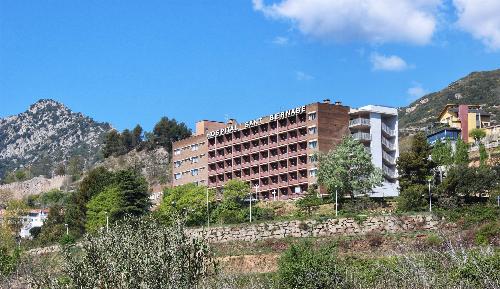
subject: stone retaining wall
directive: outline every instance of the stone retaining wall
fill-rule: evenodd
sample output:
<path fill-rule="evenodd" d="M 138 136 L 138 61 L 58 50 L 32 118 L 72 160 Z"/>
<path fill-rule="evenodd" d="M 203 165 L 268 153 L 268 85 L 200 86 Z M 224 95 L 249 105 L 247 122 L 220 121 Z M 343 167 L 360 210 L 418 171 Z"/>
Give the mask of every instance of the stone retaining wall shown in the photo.
<path fill-rule="evenodd" d="M 369 217 L 363 221 L 357 221 L 351 218 L 345 218 L 331 219 L 323 221 L 310 220 L 302 221 L 291 221 L 262 223 L 251 225 L 243 225 L 231 227 L 212 227 L 207 230 L 206 228 L 188 229 L 187 233 L 194 237 L 205 237 L 211 242 L 219 243 L 233 241 L 252 241 L 268 239 L 277 239 L 289 237 L 326 237 L 346 235 L 363 235 L 371 232 L 382 233 L 391 233 L 422 230 L 435 230 L 439 228 L 441 224 L 438 218 L 430 215 L 415 215 L 411 216 L 379 216 Z"/>

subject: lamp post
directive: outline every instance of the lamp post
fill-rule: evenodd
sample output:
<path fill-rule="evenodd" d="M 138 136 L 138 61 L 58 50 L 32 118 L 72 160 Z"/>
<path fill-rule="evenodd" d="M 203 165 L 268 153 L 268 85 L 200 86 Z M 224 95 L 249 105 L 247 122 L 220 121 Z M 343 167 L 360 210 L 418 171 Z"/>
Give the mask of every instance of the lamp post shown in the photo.
<path fill-rule="evenodd" d="M 68 224 L 67 223 L 63 224 L 65 225 L 66 231 L 66 235 L 69 235 L 69 231 Z"/>
<path fill-rule="evenodd" d="M 431 187 L 431 183 L 432 179 L 430 178 L 428 178 L 428 183 L 429 199 L 429 212 L 432 212 L 432 202 Z"/>
<path fill-rule="evenodd" d="M 206 199 L 207 215 L 207 228 L 208 230 L 210 226 L 210 222 L 209 207 L 209 191 L 207 186 L 206 191 Z"/>
<path fill-rule="evenodd" d="M 253 194 L 250 190 L 250 202 L 249 206 L 250 212 L 250 222 L 252 222 L 252 196 Z M 257 196 L 258 193 L 258 189 L 259 185 L 255 185 L 255 192 Z"/>
<path fill-rule="evenodd" d="M 337 186 L 335 186 L 335 215 L 337 218 L 338 214 L 338 193 Z"/>
<path fill-rule="evenodd" d="M 273 197 L 273 201 L 277 200 L 276 199 L 276 190 L 274 190 L 272 191 Z"/>

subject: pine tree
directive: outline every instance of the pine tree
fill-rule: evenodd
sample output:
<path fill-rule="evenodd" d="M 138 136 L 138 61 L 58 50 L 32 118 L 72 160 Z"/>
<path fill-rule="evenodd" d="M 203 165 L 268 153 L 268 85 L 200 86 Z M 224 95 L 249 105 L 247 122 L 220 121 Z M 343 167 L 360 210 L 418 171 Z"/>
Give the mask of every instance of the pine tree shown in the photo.
<path fill-rule="evenodd" d="M 132 141 L 132 145 L 135 149 L 136 148 L 142 143 L 142 138 L 143 130 L 142 128 L 138 123 L 134 129 L 133 129 L 132 134 L 133 136 Z"/>
<path fill-rule="evenodd" d="M 410 150 L 402 153 L 398 158 L 397 165 L 399 175 L 400 195 L 398 202 L 398 208 L 405 211 L 416 210 L 421 209 L 425 202 L 426 190 L 426 186 L 428 179 L 432 174 L 432 170 L 434 167 L 434 163 L 428 158 L 431 154 L 431 148 L 427 142 L 425 135 L 422 133 L 418 133 L 413 138 Z"/>
<path fill-rule="evenodd" d="M 118 218 L 128 215 L 140 216 L 148 212 L 151 205 L 148 192 L 148 184 L 144 177 L 131 168 L 126 170 L 122 170 L 115 173 L 115 180 L 123 202 L 123 206 L 116 210 L 115 216 Z"/>
<path fill-rule="evenodd" d="M 123 142 L 122 149 L 123 149 L 122 154 L 128 153 L 129 152 L 134 148 L 133 144 L 134 142 L 133 138 L 133 134 L 127 129 L 125 129 L 121 134 L 122 144 Z"/>
<path fill-rule="evenodd" d="M 159 146 L 164 147 L 167 151 L 171 151 L 172 147 L 172 142 L 180 140 L 185 138 L 191 136 L 191 130 L 183 123 L 178 123 L 175 119 L 171 119 L 171 120 L 166 117 L 162 117 L 158 123 L 155 126 L 153 130 L 154 138 L 154 143 L 155 147 Z"/>
<path fill-rule="evenodd" d="M 112 130 L 106 134 L 103 151 L 103 156 L 106 158 L 110 156 L 115 156 L 120 154 L 123 150 L 123 143 L 121 137 L 121 136 L 116 130 Z"/>
<path fill-rule="evenodd" d="M 469 161 L 468 145 L 462 140 L 460 138 L 456 143 L 456 147 L 454 157 L 454 164 L 459 165 L 468 165 Z"/>

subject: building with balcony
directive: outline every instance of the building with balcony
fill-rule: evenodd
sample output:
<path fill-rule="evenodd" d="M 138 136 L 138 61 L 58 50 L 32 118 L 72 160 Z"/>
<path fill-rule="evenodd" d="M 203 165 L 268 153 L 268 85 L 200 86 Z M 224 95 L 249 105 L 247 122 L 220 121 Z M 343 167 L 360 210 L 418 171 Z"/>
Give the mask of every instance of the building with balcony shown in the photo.
<path fill-rule="evenodd" d="M 372 154 L 377 151 L 380 158 L 380 167 L 387 166 L 386 179 L 395 180 L 394 166 L 397 155 L 397 114 L 390 109 L 382 107 L 372 107 L 373 113 L 370 119 L 370 112 L 360 110 L 359 117 L 355 117 L 350 108 L 338 102 L 334 103 L 325 100 L 260 117 L 240 124 L 234 120 L 224 123 L 205 120 L 197 123 L 195 133 L 192 137 L 173 143 L 173 186 L 189 183 L 202 184 L 214 189 L 221 190 L 226 182 L 233 179 L 240 179 L 249 183 L 257 191 L 256 198 L 267 200 L 283 200 L 302 196 L 312 184 L 316 184 L 317 164 L 316 152 L 327 152 L 340 142 L 343 136 L 350 133 L 350 126 L 353 137 L 365 144 Z M 378 113 L 378 137 L 375 130 L 377 126 L 376 113 Z M 383 159 L 382 150 L 386 152 Z M 375 149 L 378 142 L 379 150 Z M 376 108 L 383 112 L 377 112 Z"/>
<path fill-rule="evenodd" d="M 349 114 L 350 118 L 349 123 L 349 127 L 352 137 L 358 140 L 365 145 L 366 150 L 370 152 L 372 157 L 372 161 L 375 166 L 381 169 L 384 177 L 383 185 L 374 189 L 372 196 L 377 197 L 389 197 L 398 195 L 398 185 L 397 178 L 396 161 L 399 155 L 398 140 L 398 116 L 397 109 L 381 106 L 373 105 L 369 105 L 355 109 L 351 109 Z"/>
<path fill-rule="evenodd" d="M 480 105 L 471 105 L 463 104 L 459 105 L 453 104 L 447 104 L 438 116 L 438 120 L 427 132 L 427 138 L 429 143 L 433 143 L 438 140 L 442 140 L 449 139 L 453 141 L 461 138 L 465 143 L 473 143 L 473 138 L 469 136 L 470 131 L 476 128 L 485 128 L 491 126 L 490 118 L 490 114 L 483 110 L 482 110 Z"/>

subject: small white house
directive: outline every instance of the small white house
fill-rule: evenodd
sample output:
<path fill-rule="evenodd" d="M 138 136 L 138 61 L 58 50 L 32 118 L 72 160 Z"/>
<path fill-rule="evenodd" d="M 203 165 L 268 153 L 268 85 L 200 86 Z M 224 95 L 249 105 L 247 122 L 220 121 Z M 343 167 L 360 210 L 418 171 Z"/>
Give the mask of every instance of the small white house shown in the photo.
<path fill-rule="evenodd" d="M 48 210 L 31 210 L 28 214 L 28 215 L 22 217 L 23 226 L 22 227 L 20 233 L 20 237 L 23 238 L 29 238 L 31 237 L 30 230 L 31 229 L 35 227 L 42 227 L 44 223 L 48 216 Z"/>

